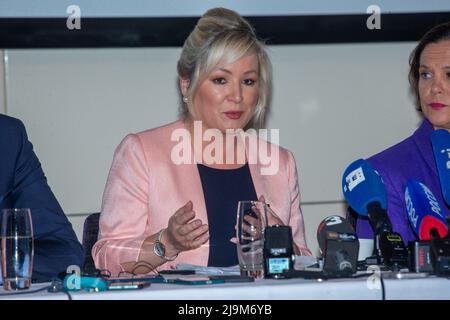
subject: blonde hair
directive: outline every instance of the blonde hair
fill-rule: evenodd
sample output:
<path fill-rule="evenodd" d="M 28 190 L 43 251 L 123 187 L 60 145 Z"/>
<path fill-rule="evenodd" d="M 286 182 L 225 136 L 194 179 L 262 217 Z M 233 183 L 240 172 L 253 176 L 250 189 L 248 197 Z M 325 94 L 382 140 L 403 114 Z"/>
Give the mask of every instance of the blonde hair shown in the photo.
<path fill-rule="evenodd" d="M 259 98 L 257 102 L 254 115 L 247 127 L 253 127 L 258 128 L 264 126 L 265 115 L 270 106 L 272 90 L 272 75 L 271 64 L 264 43 L 257 38 L 251 25 L 237 13 L 231 10 L 223 8 L 215 8 L 207 11 L 199 20 L 185 42 L 177 66 L 178 75 L 180 79 L 186 79 L 190 82 L 186 95 L 188 102 L 184 102 L 180 86 L 179 85 L 180 103 L 180 114 L 183 119 L 189 117 L 189 111 L 193 96 L 201 83 L 206 79 L 209 74 L 221 64 L 226 65 L 234 62 L 246 55 L 254 53 L 257 57 L 259 68 Z"/>

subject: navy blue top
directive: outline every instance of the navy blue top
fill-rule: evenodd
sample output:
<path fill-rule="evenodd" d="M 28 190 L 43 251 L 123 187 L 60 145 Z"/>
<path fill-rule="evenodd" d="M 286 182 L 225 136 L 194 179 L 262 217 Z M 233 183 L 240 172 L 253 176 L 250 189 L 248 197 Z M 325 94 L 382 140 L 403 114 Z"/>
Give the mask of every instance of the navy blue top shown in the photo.
<path fill-rule="evenodd" d="M 229 240 L 236 236 L 236 229 L 237 207 L 238 201 L 245 200 L 257 200 L 257 197 L 248 164 L 236 169 L 217 169 L 197 164 L 203 188 L 208 219 L 210 241 L 208 266 L 224 267 L 233 266 L 238 264 L 237 252 L 236 245 Z"/>

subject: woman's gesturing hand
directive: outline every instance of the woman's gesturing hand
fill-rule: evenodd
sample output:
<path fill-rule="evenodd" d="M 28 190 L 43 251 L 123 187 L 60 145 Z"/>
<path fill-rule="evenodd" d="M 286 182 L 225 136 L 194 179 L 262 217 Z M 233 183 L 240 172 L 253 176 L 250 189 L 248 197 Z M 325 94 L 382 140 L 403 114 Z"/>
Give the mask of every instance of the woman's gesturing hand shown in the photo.
<path fill-rule="evenodd" d="M 165 245 L 168 252 L 177 253 L 198 248 L 209 240 L 208 225 L 202 223 L 201 219 L 195 219 L 195 212 L 193 209 L 192 201 L 188 201 L 185 205 L 180 208 L 170 217 L 167 229 L 162 235 L 167 239 L 161 239 L 161 242 Z"/>

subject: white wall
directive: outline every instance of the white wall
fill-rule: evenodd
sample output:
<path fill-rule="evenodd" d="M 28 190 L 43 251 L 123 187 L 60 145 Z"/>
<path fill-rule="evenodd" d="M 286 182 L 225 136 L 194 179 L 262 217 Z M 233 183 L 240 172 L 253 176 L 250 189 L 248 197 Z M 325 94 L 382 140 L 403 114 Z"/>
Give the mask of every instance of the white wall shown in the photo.
<path fill-rule="evenodd" d="M 176 75 L 176 64 L 181 48 L 142 48 L 138 49 L 102 49 L 6 50 L 7 63 L 4 71 L 0 62 L 0 95 L 3 77 L 6 72 L 6 107 L 0 102 L 0 109 L 24 121 L 52 188 L 79 235 L 85 214 L 100 210 L 102 193 L 115 148 L 125 134 L 157 126 L 174 120 L 177 114 Z M 420 119 L 414 108 L 407 81 L 408 57 L 415 43 L 385 43 L 377 44 L 299 45 L 270 47 L 274 71 L 274 101 L 268 124 L 270 128 L 280 128 L 280 144 L 294 151 L 299 171 L 303 213 L 305 217 L 308 244 L 313 251 L 317 251 L 316 229 L 321 220 L 330 214 L 343 214 L 344 208 L 340 183 L 342 172 L 351 161 L 377 152 L 409 135 L 419 123 Z"/>

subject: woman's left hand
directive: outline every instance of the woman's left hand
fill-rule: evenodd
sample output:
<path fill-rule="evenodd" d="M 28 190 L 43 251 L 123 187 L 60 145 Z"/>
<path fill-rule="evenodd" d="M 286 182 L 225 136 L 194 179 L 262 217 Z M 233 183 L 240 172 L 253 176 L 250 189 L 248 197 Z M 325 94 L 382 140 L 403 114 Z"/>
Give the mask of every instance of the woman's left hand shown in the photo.
<path fill-rule="evenodd" d="M 267 224 L 268 226 L 279 225 L 285 225 L 283 222 L 277 215 L 270 207 L 267 203 L 266 207 L 267 209 L 267 217 L 268 221 Z M 302 255 L 301 251 L 295 242 L 293 244 L 294 253 L 297 255 Z M 265 203 L 265 199 L 264 196 L 262 196 L 257 200 Z"/>
<path fill-rule="evenodd" d="M 276 213 L 271 209 L 269 205 L 266 205 L 267 213 L 267 224 L 268 226 L 279 225 L 285 225 L 282 220 L 278 217 Z M 235 237 L 234 237 L 230 239 L 230 242 L 237 244 L 238 242 L 237 238 Z M 249 216 L 245 218 L 248 223 L 252 225 L 251 221 L 253 218 Z M 259 201 L 265 203 L 265 199 L 264 196 L 260 196 L 258 200 Z M 249 234 L 253 234 L 252 233 L 250 229 L 246 230 Z M 258 214 L 258 211 L 254 213 Z M 256 237 L 258 236 L 254 235 L 252 236 Z M 237 228 L 237 226 L 234 227 Z"/>
<path fill-rule="evenodd" d="M 266 205 L 267 211 L 267 224 L 268 226 L 279 225 L 284 225 L 283 221 L 278 217 L 276 213 L 272 210 L 268 204 Z M 259 197 L 258 201 L 265 203 L 265 199 L 263 195 Z"/>

